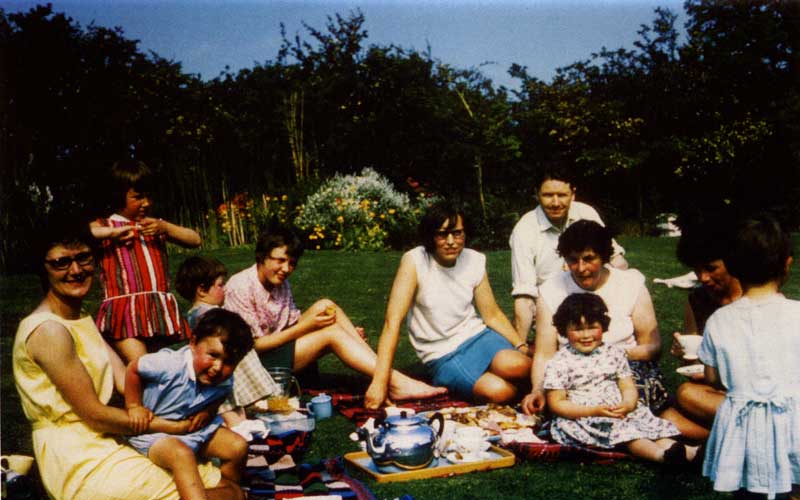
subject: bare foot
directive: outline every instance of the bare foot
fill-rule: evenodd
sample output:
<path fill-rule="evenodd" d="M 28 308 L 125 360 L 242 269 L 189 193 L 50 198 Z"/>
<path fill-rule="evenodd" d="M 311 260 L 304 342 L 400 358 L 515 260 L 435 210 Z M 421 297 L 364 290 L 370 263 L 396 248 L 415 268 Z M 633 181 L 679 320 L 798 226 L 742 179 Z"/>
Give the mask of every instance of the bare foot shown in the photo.
<path fill-rule="evenodd" d="M 447 391 L 447 387 L 436 387 L 414 379 L 402 375 L 398 374 L 392 377 L 389 390 L 389 398 L 395 400 L 423 399 L 445 394 Z"/>

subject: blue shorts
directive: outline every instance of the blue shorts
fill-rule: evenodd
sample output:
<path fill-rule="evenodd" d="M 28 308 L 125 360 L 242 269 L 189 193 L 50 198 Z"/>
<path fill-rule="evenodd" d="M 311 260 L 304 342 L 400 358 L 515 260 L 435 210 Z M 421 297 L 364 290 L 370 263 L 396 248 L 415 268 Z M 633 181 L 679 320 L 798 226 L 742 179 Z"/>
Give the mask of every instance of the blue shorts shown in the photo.
<path fill-rule="evenodd" d="M 500 351 L 506 349 L 513 350 L 514 346 L 503 336 L 488 327 L 481 332 L 464 342 L 454 351 L 425 365 L 432 377 L 433 385 L 447 387 L 449 391 L 462 398 L 469 400 L 473 399 L 473 388 L 478 379 L 486 372 L 496 354 Z"/>

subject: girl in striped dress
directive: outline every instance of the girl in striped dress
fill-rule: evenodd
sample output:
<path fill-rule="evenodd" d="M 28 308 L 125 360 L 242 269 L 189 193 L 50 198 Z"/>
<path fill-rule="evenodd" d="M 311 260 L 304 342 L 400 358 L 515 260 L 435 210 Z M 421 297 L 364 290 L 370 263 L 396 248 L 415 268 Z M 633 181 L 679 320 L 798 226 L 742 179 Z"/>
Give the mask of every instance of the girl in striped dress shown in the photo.
<path fill-rule="evenodd" d="M 105 296 L 97 315 L 97 328 L 120 354 L 126 363 L 166 345 L 187 339 L 190 334 L 188 325 L 179 312 L 176 298 L 171 294 L 166 245 L 167 241 L 186 247 L 198 247 L 202 240 L 196 231 L 149 216 L 151 206 L 150 189 L 154 179 L 150 168 L 140 160 L 122 160 L 114 164 L 111 170 L 112 186 L 108 193 L 117 211 L 108 217 L 91 222 L 90 227 L 95 238 L 101 240 L 102 253 L 100 277 Z"/>

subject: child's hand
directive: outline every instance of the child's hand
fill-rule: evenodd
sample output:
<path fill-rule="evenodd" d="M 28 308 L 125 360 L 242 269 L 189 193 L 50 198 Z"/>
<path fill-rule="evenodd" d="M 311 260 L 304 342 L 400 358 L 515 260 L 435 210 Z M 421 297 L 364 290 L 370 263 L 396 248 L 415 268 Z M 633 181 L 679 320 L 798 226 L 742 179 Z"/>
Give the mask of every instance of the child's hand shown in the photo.
<path fill-rule="evenodd" d="M 139 221 L 140 230 L 144 235 L 149 236 L 153 236 L 165 233 L 166 229 L 164 225 L 165 224 L 163 220 L 149 217 L 145 217 Z"/>
<path fill-rule="evenodd" d="M 193 432 L 207 425 L 211 420 L 211 413 L 207 410 L 202 410 L 194 415 L 189 419 L 190 424 L 187 432 Z"/>
<path fill-rule="evenodd" d="M 366 333 L 364 328 L 360 326 L 355 326 L 355 329 L 358 334 L 362 340 L 367 340 Z"/>
<path fill-rule="evenodd" d="M 624 413 L 620 414 L 620 407 L 596 406 L 594 409 L 594 416 L 601 417 L 617 418 L 621 418 L 626 414 Z"/>
<path fill-rule="evenodd" d="M 127 225 L 123 226 L 115 227 L 110 228 L 110 239 L 114 239 L 121 242 L 126 242 L 130 241 L 134 239 L 136 235 L 136 226 L 132 225 Z"/>
<path fill-rule="evenodd" d="M 143 406 L 132 406 L 127 409 L 129 420 L 129 425 L 135 434 L 140 434 L 146 431 L 153 417 L 153 413 L 147 408 Z"/>
<path fill-rule="evenodd" d="M 624 404 L 619 406 L 611 407 L 607 407 L 608 411 L 614 414 L 615 418 L 623 418 L 635 408 L 630 408 Z"/>

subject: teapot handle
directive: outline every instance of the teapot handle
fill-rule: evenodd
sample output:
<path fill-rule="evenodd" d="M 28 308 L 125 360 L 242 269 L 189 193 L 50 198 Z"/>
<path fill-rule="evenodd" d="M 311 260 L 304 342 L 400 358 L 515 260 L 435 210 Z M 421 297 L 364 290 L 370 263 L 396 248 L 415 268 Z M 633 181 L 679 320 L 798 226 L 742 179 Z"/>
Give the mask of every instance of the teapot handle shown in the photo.
<path fill-rule="evenodd" d="M 428 425 L 432 425 L 433 421 L 438 421 L 439 424 L 436 439 L 437 441 L 441 437 L 445 427 L 444 422 L 444 418 L 442 414 L 437 412 L 430 417 L 428 421 Z"/>

